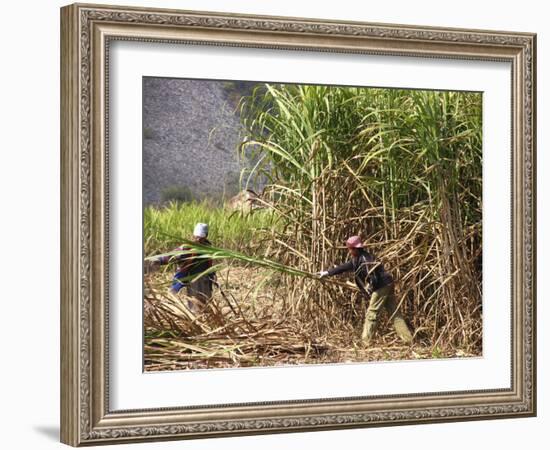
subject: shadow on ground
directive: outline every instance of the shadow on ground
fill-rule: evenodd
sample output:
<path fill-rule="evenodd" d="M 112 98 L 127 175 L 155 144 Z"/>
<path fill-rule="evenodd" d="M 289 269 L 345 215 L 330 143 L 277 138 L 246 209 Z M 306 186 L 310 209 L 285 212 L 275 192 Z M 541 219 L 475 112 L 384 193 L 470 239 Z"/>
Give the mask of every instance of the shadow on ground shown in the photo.
<path fill-rule="evenodd" d="M 54 441 L 59 442 L 60 436 L 60 432 L 59 427 L 53 426 L 46 426 L 38 425 L 40 426 L 35 426 L 33 427 L 35 431 L 41 434 L 49 439 Z"/>

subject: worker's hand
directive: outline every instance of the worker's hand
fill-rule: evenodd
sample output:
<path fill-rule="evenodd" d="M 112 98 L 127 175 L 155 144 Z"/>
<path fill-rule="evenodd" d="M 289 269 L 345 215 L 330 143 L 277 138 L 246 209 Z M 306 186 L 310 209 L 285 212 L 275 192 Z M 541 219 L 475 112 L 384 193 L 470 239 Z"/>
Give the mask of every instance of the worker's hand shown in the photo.
<path fill-rule="evenodd" d="M 323 278 L 329 275 L 329 272 L 327 271 L 321 271 L 317 273 L 318 277 L 322 279 Z"/>

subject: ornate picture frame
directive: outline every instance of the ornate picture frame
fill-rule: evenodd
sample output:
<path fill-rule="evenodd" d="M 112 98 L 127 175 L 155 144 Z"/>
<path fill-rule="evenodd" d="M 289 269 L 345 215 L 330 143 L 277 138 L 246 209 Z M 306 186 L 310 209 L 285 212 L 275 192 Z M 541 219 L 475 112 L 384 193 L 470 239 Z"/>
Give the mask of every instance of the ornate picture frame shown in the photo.
<path fill-rule="evenodd" d="M 455 29 L 260 16 L 75 4 L 61 8 L 61 396 L 61 441 L 72 446 L 284 432 L 310 431 L 359 427 L 534 416 L 536 412 L 536 210 L 535 162 L 536 140 L 536 34 Z M 508 62 L 511 66 L 511 167 L 511 317 L 510 388 L 321 399 L 294 400 L 185 407 L 126 410 L 114 410 L 110 407 L 109 370 L 109 233 L 109 48 L 114 41 L 130 41 L 266 49 L 271 49 L 464 60 Z"/>

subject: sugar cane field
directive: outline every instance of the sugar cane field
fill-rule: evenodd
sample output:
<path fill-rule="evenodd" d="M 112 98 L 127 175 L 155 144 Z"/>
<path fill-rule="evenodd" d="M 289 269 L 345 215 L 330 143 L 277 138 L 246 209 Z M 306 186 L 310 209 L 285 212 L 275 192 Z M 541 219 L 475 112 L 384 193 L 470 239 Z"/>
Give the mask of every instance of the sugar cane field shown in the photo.
<path fill-rule="evenodd" d="M 246 82 L 151 80 L 151 91 L 144 91 L 144 159 L 144 210 L 143 214 L 144 290 L 144 369 L 154 371 L 469 357 L 482 356 L 482 94 L 477 92 L 440 91 Z M 373 264 L 360 277 L 357 262 L 362 254 Z"/>

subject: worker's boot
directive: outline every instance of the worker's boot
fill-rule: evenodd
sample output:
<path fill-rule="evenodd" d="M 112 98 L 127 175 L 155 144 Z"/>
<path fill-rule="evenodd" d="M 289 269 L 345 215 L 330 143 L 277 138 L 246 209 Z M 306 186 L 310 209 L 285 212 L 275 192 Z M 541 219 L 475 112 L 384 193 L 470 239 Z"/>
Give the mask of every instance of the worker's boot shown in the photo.
<path fill-rule="evenodd" d="M 398 316 L 393 318 L 393 326 L 396 333 L 402 341 L 408 344 L 411 344 L 413 340 L 413 337 L 411 332 L 405 321 L 402 317 Z"/>

